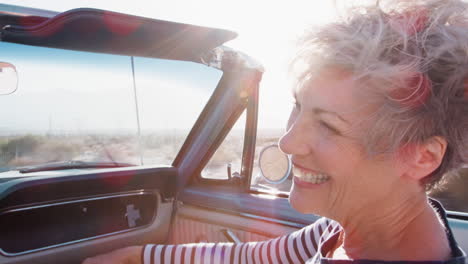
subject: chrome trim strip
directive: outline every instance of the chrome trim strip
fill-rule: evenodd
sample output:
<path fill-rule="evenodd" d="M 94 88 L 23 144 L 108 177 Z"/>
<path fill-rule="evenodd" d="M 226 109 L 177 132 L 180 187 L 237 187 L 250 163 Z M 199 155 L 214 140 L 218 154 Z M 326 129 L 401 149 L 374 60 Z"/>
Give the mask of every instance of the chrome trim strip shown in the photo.
<path fill-rule="evenodd" d="M 276 197 L 287 198 L 289 197 L 289 191 L 274 190 L 272 187 L 265 186 L 265 187 L 257 185 L 252 185 L 250 188 L 251 191 L 254 191 L 258 193 L 256 194 L 268 195 Z"/>
<path fill-rule="evenodd" d="M 266 221 L 279 224 L 301 229 L 302 228 L 306 226 L 307 225 L 299 224 L 294 222 L 283 220 L 276 219 L 267 217 L 259 216 L 247 213 L 237 213 L 240 215 L 249 218 L 251 218 L 259 220 Z"/>
<path fill-rule="evenodd" d="M 446 211 L 447 216 L 450 218 L 451 216 L 458 217 L 468 218 L 468 214 L 467 212 L 453 211 L 448 211 L 450 210 Z"/>
<path fill-rule="evenodd" d="M 41 205 L 31 206 L 18 208 L 14 209 L 10 209 L 3 212 L 0 212 L 0 216 L 9 213 L 21 211 L 25 211 L 33 209 L 37 209 L 42 208 L 55 206 L 69 204 L 83 202 L 87 201 L 100 200 L 113 198 L 122 197 L 141 195 L 148 194 L 156 194 L 151 192 L 141 190 L 141 191 L 136 192 L 132 193 L 128 193 L 111 195 L 101 196 L 90 198 L 84 198 L 80 199 L 61 202 L 50 203 Z M 156 193 L 157 196 L 160 193 Z"/>
<path fill-rule="evenodd" d="M 301 224 L 285 220 L 281 220 L 267 217 L 260 216 L 248 213 L 239 212 L 230 210 L 220 209 L 215 209 L 208 207 L 198 205 L 188 204 L 186 205 L 188 206 L 201 208 L 199 209 L 204 210 L 215 211 L 221 213 L 225 213 L 252 219 L 265 221 L 276 224 L 285 225 L 291 227 L 300 229 L 308 225 L 306 224 Z M 184 215 L 184 217 L 187 217 L 195 219 L 195 217 L 188 216 Z"/>
<path fill-rule="evenodd" d="M 0 216 L 7 213 L 29 210 L 66 204 L 76 203 L 86 201 L 100 200 L 119 197 L 123 197 L 145 195 L 154 195 L 156 198 L 156 211 L 159 207 L 161 202 L 161 198 L 159 192 L 153 191 L 154 192 L 146 191 L 142 190 L 135 193 L 130 193 L 110 195 L 76 200 L 42 205 L 8 210 L 4 212 L 0 213 Z M 110 233 L 67 242 L 49 246 L 30 250 L 23 251 L 18 253 L 9 253 L 0 248 L 0 254 L 1 254 L 7 257 L 13 257 L 41 251 L 69 245 L 83 242 L 91 240 L 120 234 L 129 232 L 134 231 L 145 228 L 149 226 L 153 223 L 156 218 L 156 214 L 153 212 L 153 217 L 150 222 L 146 225 Z"/>

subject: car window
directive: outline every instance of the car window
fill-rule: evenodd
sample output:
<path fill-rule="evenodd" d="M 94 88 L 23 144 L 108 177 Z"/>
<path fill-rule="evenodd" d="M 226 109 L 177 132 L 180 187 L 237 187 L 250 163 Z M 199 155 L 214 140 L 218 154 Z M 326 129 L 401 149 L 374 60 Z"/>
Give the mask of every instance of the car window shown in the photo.
<path fill-rule="evenodd" d="M 135 72 L 140 123 L 141 129 L 141 145 L 143 164 L 171 164 L 187 136 L 222 76 L 222 71 L 199 64 L 190 62 L 143 58 L 135 58 Z"/>
<path fill-rule="evenodd" d="M 20 166 L 33 165 L 71 160 L 90 161 L 122 162 L 134 164 L 171 164 L 182 143 L 221 77 L 221 71 L 199 64 L 189 62 L 152 59 L 135 58 L 132 71 L 132 57 L 45 48 L 0 42 L 0 61 L 11 64 L 16 68 L 18 79 L 18 87 L 14 93 L 0 96 L 0 170 L 7 170 Z"/>
<path fill-rule="evenodd" d="M 232 176 L 241 172 L 241 165 L 244 142 L 244 137 L 246 121 L 246 111 L 244 111 L 226 137 L 213 155 L 212 157 L 201 173 L 201 178 L 212 179 L 225 180 L 229 178 L 228 173 L 228 166 Z"/>
<path fill-rule="evenodd" d="M 0 60 L 16 66 L 18 77 L 18 88 L 13 94 L 0 96 L 1 134 L 1 168 L 30 165 L 74 159 L 83 160 L 108 160 L 134 162 L 132 154 L 126 156 L 114 150 L 118 148 L 134 154 L 137 145 L 135 109 L 134 104 L 129 98 L 133 98 L 132 85 L 132 77 L 127 57 L 69 51 L 5 43 L 1 42 L 0 47 Z"/>

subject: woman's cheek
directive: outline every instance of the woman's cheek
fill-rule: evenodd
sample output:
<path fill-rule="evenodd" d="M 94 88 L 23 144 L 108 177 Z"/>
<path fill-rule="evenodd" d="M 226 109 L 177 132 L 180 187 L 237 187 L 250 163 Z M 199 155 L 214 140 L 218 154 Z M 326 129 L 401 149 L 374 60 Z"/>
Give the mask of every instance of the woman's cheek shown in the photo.
<path fill-rule="evenodd" d="M 340 148 L 336 138 L 333 137 L 329 134 L 325 134 L 321 131 L 320 135 L 314 143 L 315 148 L 316 152 L 317 153 L 321 156 L 326 157 L 334 157 L 332 156 L 340 153 L 337 153 Z"/>
<path fill-rule="evenodd" d="M 361 155 L 357 150 L 357 148 L 350 142 L 346 142 L 345 138 L 337 136 L 326 136 L 321 138 L 314 143 L 314 147 L 316 155 L 316 157 L 321 165 L 320 169 L 324 170 L 328 173 L 332 174 L 336 173 L 335 169 L 340 169 L 349 170 L 345 167 L 354 167 L 358 162 L 358 160 Z M 337 167 L 338 163 L 341 166 Z"/>

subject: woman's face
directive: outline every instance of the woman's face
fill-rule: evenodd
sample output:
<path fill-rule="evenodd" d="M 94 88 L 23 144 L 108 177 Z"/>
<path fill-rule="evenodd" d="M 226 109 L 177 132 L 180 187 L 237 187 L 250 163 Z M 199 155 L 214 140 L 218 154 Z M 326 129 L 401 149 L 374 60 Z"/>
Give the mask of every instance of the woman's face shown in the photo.
<path fill-rule="evenodd" d="M 367 128 L 359 126 L 361 120 L 372 114 L 372 105 L 367 104 L 365 96 L 358 92 L 359 88 L 355 82 L 350 79 L 350 74 L 343 71 L 331 70 L 322 72 L 305 86 L 294 91 L 296 102 L 289 119 L 286 133 L 280 140 L 279 144 L 282 151 L 292 156 L 294 180 L 290 195 L 290 203 L 294 208 L 303 213 L 313 213 L 329 217 L 346 217 L 346 214 L 354 214 L 359 210 L 364 210 L 370 206 L 376 206 L 387 198 L 390 192 L 395 192 L 397 181 L 394 159 L 380 155 L 371 157 L 366 156 L 362 142 L 359 138 L 359 132 Z"/>

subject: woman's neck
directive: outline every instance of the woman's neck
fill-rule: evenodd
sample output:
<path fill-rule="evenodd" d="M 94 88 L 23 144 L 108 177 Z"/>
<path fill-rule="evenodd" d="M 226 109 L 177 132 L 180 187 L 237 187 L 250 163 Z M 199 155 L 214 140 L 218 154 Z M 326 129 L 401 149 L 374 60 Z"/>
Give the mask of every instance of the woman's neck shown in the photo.
<path fill-rule="evenodd" d="M 413 198 L 408 200 L 403 199 L 399 202 L 391 201 L 387 204 L 382 204 L 377 211 L 372 205 L 373 210 L 367 210 L 363 208 L 352 217 L 347 217 L 345 222 L 338 219 L 344 230 L 337 244 L 337 249 L 333 255 L 334 258 L 362 259 L 391 260 L 446 260 L 450 255 L 450 249 L 444 228 L 437 215 L 424 197 L 417 199 Z"/>

